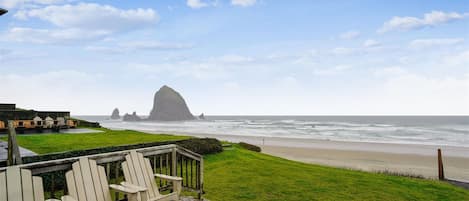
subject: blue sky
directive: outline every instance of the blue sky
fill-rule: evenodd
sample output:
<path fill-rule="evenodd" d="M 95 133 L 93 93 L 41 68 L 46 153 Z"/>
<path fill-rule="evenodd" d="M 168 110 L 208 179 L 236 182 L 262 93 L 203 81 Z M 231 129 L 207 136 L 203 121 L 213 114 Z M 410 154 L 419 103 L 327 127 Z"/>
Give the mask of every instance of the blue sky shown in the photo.
<path fill-rule="evenodd" d="M 151 110 L 153 95 L 163 85 L 169 85 L 182 93 L 194 114 L 280 115 L 403 114 L 469 114 L 469 1 L 328 1 L 221 0 L 95 1 L 65 0 L 0 0 L 0 7 L 8 8 L 10 12 L 0 18 L 0 81 L 3 86 L 0 95 L 0 102 L 13 102 L 24 108 L 71 110 L 73 114 L 109 114 L 115 106 L 124 112 L 146 115 Z"/>

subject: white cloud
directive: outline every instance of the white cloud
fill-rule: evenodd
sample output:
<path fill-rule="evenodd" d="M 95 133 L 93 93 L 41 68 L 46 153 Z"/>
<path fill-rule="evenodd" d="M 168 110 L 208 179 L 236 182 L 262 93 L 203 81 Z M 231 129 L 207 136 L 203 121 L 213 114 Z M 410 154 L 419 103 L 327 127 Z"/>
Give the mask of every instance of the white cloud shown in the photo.
<path fill-rule="evenodd" d="M 434 26 L 441 24 L 447 23 L 452 21 L 459 20 L 463 19 L 469 16 L 469 13 L 464 13 L 462 14 L 454 12 L 447 12 L 447 13 L 440 11 L 432 11 L 432 12 L 424 14 L 423 18 L 411 17 L 402 17 L 396 16 L 392 18 L 388 21 L 384 23 L 382 27 L 378 29 L 378 33 L 382 33 L 395 30 L 405 31 L 410 30 L 417 29 Z"/>
<path fill-rule="evenodd" d="M 362 34 L 358 31 L 352 30 L 345 32 L 339 35 L 339 38 L 348 40 L 357 38 Z"/>
<path fill-rule="evenodd" d="M 377 41 L 372 39 L 369 39 L 365 41 L 363 45 L 365 47 L 377 47 L 381 45 L 381 43 Z"/>
<path fill-rule="evenodd" d="M 251 6 L 255 4 L 256 4 L 256 0 L 231 0 L 231 4 L 236 6 L 240 6 L 245 7 Z"/>
<path fill-rule="evenodd" d="M 465 65 L 466 67 L 469 66 L 469 50 L 467 50 L 460 53 L 453 55 L 447 56 L 444 58 L 444 62 L 447 64 L 452 65 Z"/>
<path fill-rule="evenodd" d="M 357 51 L 356 50 L 352 48 L 338 47 L 333 49 L 332 50 L 331 52 L 336 55 L 348 55 L 353 53 Z"/>
<path fill-rule="evenodd" d="M 429 39 L 417 39 L 410 42 L 409 46 L 412 48 L 425 48 L 437 46 L 447 46 L 461 44 L 465 41 L 464 40 L 463 38 L 433 38 Z"/>
<path fill-rule="evenodd" d="M 314 69 L 313 72 L 314 75 L 324 76 L 325 75 L 334 75 L 345 72 L 346 71 L 351 69 L 353 67 L 349 65 L 338 65 L 336 66 L 331 68 L 325 69 Z"/>
<path fill-rule="evenodd" d="M 103 5 L 92 3 L 81 3 L 74 5 L 63 5 L 57 6 L 55 5 L 37 9 L 24 10 L 18 11 L 15 15 L 16 18 L 21 19 L 37 18 L 51 23 L 59 27 L 66 28 L 76 28 L 90 30 L 103 30 L 112 32 L 132 30 L 153 25 L 159 20 L 157 13 L 152 9 L 143 9 L 141 8 L 124 10 L 107 5 Z"/>
<path fill-rule="evenodd" d="M 14 27 L 8 30 L 5 34 L 11 41 L 41 43 L 64 43 L 77 42 L 100 39 L 115 33 L 130 31 L 153 26 L 159 19 L 157 13 L 152 9 L 141 9 L 143 8 L 125 10 L 106 5 L 102 5 L 91 3 L 82 3 L 74 5 L 62 5 L 58 6 L 54 5 L 41 8 L 21 10 L 15 13 L 14 17 L 18 19 L 25 20 L 36 18 L 50 23 L 56 26 L 55 28 L 43 29 L 20 27 Z"/>
<path fill-rule="evenodd" d="M 234 64 L 245 63 L 254 61 L 254 59 L 250 57 L 238 55 L 232 54 L 228 54 L 230 55 L 224 55 L 220 57 L 215 58 L 211 59 L 216 62 L 220 62 L 226 64 Z"/>
<path fill-rule="evenodd" d="M 174 43 L 165 43 L 157 41 L 135 41 L 131 42 L 127 42 L 119 43 L 114 46 L 86 46 L 85 50 L 107 53 L 112 54 L 127 53 L 135 51 L 144 50 L 155 51 L 178 50 L 182 50 L 192 48 L 193 46 L 192 44 Z"/>
<path fill-rule="evenodd" d="M 45 29 L 36 29 L 20 27 L 13 27 L 6 32 L 3 36 L 5 41 L 26 42 L 41 44 L 46 44 L 50 43 L 52 44 L 74 42 L 87 41 L 106 36 L 111 33 L 101 30 L 91 31 L 79 29 L 55 29 L 51 30 Z"/>
<path fill-rule="evenodd" d="M 187 0 L 186 5 L 190 7 L 190 8 L 197 9 L 198 9 L 211 6 L 215 6 L 217 5 L 217 1 L 207 2 L 203 0 Z"/>
<path fill-rule="evenodd" d="M 48 5 L 60 3 L 65 2 L 62 0 L 0 0 L 0 7 L 5 7 L 3 8 L 11 9 L 19 7 L 27 6 L 31 4 L 34 5 L 38 4 L 41 5 Z"/>

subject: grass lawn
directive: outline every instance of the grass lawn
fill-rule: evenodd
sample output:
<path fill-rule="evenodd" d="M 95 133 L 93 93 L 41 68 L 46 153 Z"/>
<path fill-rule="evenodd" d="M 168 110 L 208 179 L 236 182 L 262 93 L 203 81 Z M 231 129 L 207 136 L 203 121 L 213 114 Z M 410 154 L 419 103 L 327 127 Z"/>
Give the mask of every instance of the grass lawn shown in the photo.
<path fill-rule="evenodd" d="M 39 154 L 68 151 L 88 149 L 111 146 L 133 144 L 154 142 L 187 139 L 187 136 L 180 136 L 161 134 L 157 135 L 153 134 L 148 134 L 136 131 L 124 130 L 112 130 L 102 128 L 98 129 L 105 132 L 80 134 L 58 134 L 22 135 L 17 135 L 17 140 L 20 146 L 31 150 Z M 7 141 L 7 137 L 0 137 L 0 140 Z"/>
<path fill-rule="evenodd" d="M 427 200 L 469 200 L 469 191 L 438 181 L 410 178 L 327 167 L 296 162 L 243 149 L 235 145 L 234 148 L 218 154 L 205 156 L 204 180 L 206 194 L 203 196 L 212 201 L 289 201 L 322 200 Z M 18 142 L 22 146 L 38 153 L 45 153 L 94 148 L 108 146 L 183 139 L 188 138 L 183 136 L 145 134 L 137 131 L 114 131 L 103 129 L 104 133 L 78 134 L 53 134 L 31 135 L 18 135 Z M 1 140 L 7 140 L 4 136 Z"/>
<path fill-rule="evenodd" d="M 401 200 L 469 200 L 469 191 L 438 181 L 427 180 L 348 170 L 301 163 L 246 150 L 236 147 L 232 150 L 227 150 L 219 154 L 205 156 L 205 173 L 204 177 L 206 198 L 213 201 L 289 201 L 322 200 L 390 200 L 394 201 Z"/>

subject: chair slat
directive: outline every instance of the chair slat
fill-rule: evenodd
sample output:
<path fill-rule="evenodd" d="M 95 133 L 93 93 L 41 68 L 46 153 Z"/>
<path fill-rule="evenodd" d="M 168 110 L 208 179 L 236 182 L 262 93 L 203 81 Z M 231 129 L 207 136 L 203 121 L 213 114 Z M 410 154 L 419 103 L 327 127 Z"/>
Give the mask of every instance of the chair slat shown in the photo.
<path fill-rule="evenodd" d="M 96 193 L 94 187 L 93 180 L 91 174 L 90 166 L 89 161 L 87 158 L 80 158 L 79 162 L 81 170 L 83 181 L 86 197 L 86 201 L 97 201 L 96 198 Z"/>
<path fill-rule="evenodd" d="M 153 190 L 156 198 L 157 197 L 160 195 L 158 187 L 156 184 L 156 181 L 155 181 L 153 172 L 150 161 L 149 159 L 143 157 L 143 155 L 142 154 L 141 159 L 143 159 L 143 166 L 146 171 L 148 176 L 147 178 L 151 180 L 150 182 L 150 186 Z"/>
<path fill-rule="evenodd" d="M 44 196 L 43 181 L 41 177 L 33 176 L 35 177 L 32 177 L 33 182 L 34 194 L 34 201 L 45 201 Z"/>
<path fill-rule="evenodd" d="M 137 184 L 141 186 L 146 186 L 146 184 L 142 173 L 142 169 L 139 162 L 137 152 L 134 150 L 133 149 L 130 153 L 132 161 L 132 163 L 134 170 L 136 174 L 138 183 Z"/>
<path fill-rule="evenodd" d="M 111 201 L 111 195 L 109 190 L 109 186 L 107 181 L 107 177 L 106 176 L 104 167 L 98 166 L 98 171 L 100 182 L 100 183 L 102 186 L 104 198 L 104 201 Z"/>
<path fill-rule="evenodd" d="M 0 201 L 7 201 L 7 189 L 6 178 L 6 174 L 5 172 L 1 172 L 0 175 Z"/>
<path fill-rule="evenodd" d="M 93 181 L 94 189 L 96 193 L 96 200 L 99 201 L 104 201 L 103 189 L 102 187 L 100 178 L 98 172 L 96 161 L 92 160 L 89 160 L 89 164 L 91 173 L 91 177 Z"/>
<path fill-rule="evenodd" d="M 75 162 L 72 166 L 73 169 L 72 170 L 75 183 L 75 185 L 78 197 L 74 197 L 78 199 L 77 201 L 85 201 L 87 200 L 85 192 L 85 189 L 83 181 L 81 171 L 80 164 L 79 162 Z"/>
<path fill-rule="evenodd" d="M 30 170 L 22 169 L 21 170 L 21 181 L 22 185 L 23 201 L 34 201 L 34 195 L 33 188 L 32 175 Z"/>
<path fill-rule="evenodd" d="M 137 185 L 139 184 L 138 181 L 135 170 L 132 160 L 130 155 L 128 155 L 124 158 L 126 158 L 128 170 L 129 170 L 129 174 L 130 178 L 128 179 L 126 178 L 127 181 L 131 181 L 132 183 Z"/>
<path fill-rule="evenodd" d="M 75 198 L 78 198 L 76 183 L 74 176 L 74 175 L 73 171 L 68 171 L 65 176 L 66 176 L 66 181 L 68 192 L 69 195 Z"/>
<path fill-rule="evenodd" d="M 139 153 L 135 156 L 137 156 L 137 162 L 138 162 L 141 169 L 140 171 L 143 176 L 145 183 L 145 185 L 148 189 L 150 198 L 151 197 L 155 197 L 157 194 L 155 193 L 155 189 L 152 187 L 155 187 L 151 184 L 154 183 L 154 178 L 153 174 L 148 174 L 148 173 L 145 162 L 141 153 Z M 153 179 L 153 183 L 152 181 Z"/>
<path fill-rule="evenodd" d="M 20 168 L 16 166 L 13 166 L 6 169 L 6 181 L 8 190 L 7 191 L 8 200 L 13 201 L 23 201 L 22 190 L 20 175 Z"/>

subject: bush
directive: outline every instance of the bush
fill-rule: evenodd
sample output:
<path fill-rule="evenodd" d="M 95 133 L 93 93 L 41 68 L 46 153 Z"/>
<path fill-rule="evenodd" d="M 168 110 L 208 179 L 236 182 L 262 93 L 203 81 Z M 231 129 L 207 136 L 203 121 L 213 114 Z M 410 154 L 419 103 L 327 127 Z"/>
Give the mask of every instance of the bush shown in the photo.
<path fill-rule="evenodd" d="M 242 142 L 239 143 L 239 144 L 242 148 L 253 151 L 257 152 L 261 152 L 261 148 L 258 146 Z"/>
<path fill-rule="evenodd" d="M 212 138 L 190 138 L 192 139 L 170 141 L 146 143 L 136 144 L 117 146 L 113 146 L 91 149 L 83 150 L 79 150 L 64 152 L 32 156 L 28 156 L 22 157 L 23 164 L 44 161 L 59 159 L 89 155 L 111 152 L 142 148 L 156 146 L 171 144 L 176 144 L 192 151 L 203 155 L 206 154 L 218 153 L 222 151 L 222 147 L 221 142 L 216 139 Z M 6 161 L 0 161 L 0 167 L 6 166 Z"/>
<path fill-rule="evenodd" d="M 222 145 L 220 141 L 214 138 L 191 138 L 193 139 L 184 140 L 180 141 L 176 144 L 197 153 L 204 155 L 207 154 L 211 154 L 218 153 L 223 151 Z"/>

